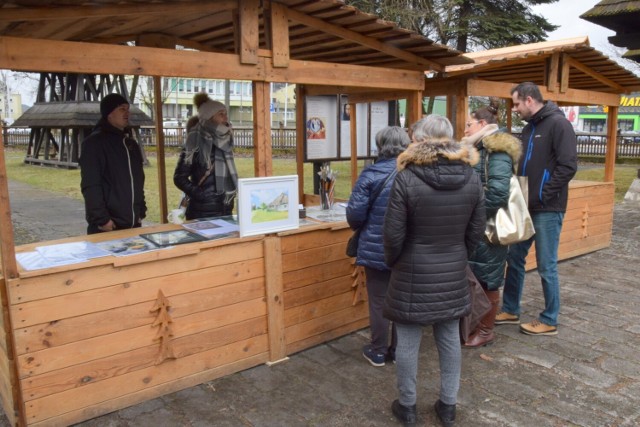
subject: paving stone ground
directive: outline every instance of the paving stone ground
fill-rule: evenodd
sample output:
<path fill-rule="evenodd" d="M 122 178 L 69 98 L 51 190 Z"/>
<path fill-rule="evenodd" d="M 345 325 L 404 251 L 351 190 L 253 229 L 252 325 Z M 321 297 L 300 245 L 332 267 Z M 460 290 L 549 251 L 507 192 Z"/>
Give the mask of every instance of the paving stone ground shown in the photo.
<path fill-rule="evenodd" d="M 584 426 L 589 427 L 640 426 L 640 258 L 640 202 L 625 202 L 615 206 L 612 245 L 606 249 L 559 263 L 562 306 L 558 336 L 534 337 L 521 334 L 516 325 L 497 326 L 498 338 L 494 346 L 464 351 L 462 377 L 456 426 L 527 426 L 535 427 Z M 376 368 L 365 362 L 360 350 L 369 338 L 365 329 L 290 356 L 289 361 L 270 367 L 263 365 L 77 424 L 82 427 L 237 426 L 397 426 L 390 412 L 391 401 L 396 398 L 394 364 Z M 83 204 L 11 181 L 10 188 L 16 240 L 23 243 L 83 234 L 85 229 Z M 432 333 L 426 328 L 420 358 L 418 408 L 419 425 L 437 425 L 432 406 L 437 397 L 438 369 Z M 543 299 L 538 273 L 534 271 L 527 274 L 523 302 L 523 320 L 528 321 L 542 309 Z M 9 425 L 3 416 L 0 427 Z"/>

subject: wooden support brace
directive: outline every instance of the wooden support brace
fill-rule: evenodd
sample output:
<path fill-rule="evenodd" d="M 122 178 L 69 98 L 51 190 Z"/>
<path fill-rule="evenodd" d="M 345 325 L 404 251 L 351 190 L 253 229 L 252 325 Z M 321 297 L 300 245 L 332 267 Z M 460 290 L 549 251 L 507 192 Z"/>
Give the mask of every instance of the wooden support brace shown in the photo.
<path fill-rule="evenodd" d="M 286 13 L 286 8 L 281 4 L 273 2 L 271 5 L 271 28 L 272 50 L 273 54 L 272 61 L 273 67 L 288 67 L 290 59 L 288 19 Z"/>
<path fill-rule="evenodd" d="M 259 32 L 259 16 L 260 0 L 239 0 L 239 17 L 240 23 L 239 27 L 240 35 L 240 60 L 241 64 L 258 64 Z"/>

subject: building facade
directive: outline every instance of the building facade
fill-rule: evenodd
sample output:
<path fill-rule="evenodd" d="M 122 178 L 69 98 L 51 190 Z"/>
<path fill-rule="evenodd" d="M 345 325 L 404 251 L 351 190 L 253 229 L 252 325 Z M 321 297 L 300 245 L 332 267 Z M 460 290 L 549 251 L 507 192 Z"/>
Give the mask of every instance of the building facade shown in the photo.
<path fill-rule="evenodd" d="M 21 95 L 16 93 L 12 94 L 0 93 L 0 120 L 6 125 L 11 125 L 13 121 L 22 115 L 22 99 Z"/>

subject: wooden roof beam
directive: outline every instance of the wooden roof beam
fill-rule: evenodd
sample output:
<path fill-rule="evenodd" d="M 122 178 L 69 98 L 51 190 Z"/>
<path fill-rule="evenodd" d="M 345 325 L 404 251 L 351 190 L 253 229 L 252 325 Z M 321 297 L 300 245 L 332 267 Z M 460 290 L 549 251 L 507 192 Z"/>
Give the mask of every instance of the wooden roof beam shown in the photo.
<path fill-rule="evenodd" d="M 543 86 L 539 86 L 540 91 L 544 99 L 562 103 L 569 105 L 599 105 L 618 106 L 620 102 L 620 95 L 611 93 L 594 92 L 590 90 L 568 89 L 565 93 L 552 92 Z M 497 82 L 473 79 L 469 79 L 467 83 L 468 96 L 494 96 L 502 98 L 510 98 L 510 91 L 516 84 L 509 82 Z"/>
<path fill-rule="evenodd" d="M 105 18 L 119 16 L 164 14 L 164 15 L 183 14 L 215 13 L 233 9 L 238 7 L 238 0 L 203 0 L 196 3 L 185 4 L 180 2 L 157 4 L 146 2 L 142 4 L 132 4 L 101 6 L 94 5 L 90 6 L 58 7 L 53 8 L 49 7 L 3 8 L 0 17 L 0 21 L 30 21 Z"/>
<path fill-rule="evenodd" d="M 376 39 L 371 38 L 358 33 L 333 24 L 328 23 L 320 19 L 289 9 L 287 11 L 288 19 L 342 38 L 398 58 L 410 63 L 420 65 L 425 68 L 436 71 L 443 71 L 445 66 L 397 48 L 386 44 Z"/>
<path fill-rule="evenodd" d="M 575 68 L 590 76 L 600 82 L 610 87 L 615 89 L 619 92 L 625 93 L 628 90 L 623 87 L 615 82 L 601 75 L 601 74 L 587 66 L 575 60 L 565 53 L 563 56 L 563 61 L 569 64 L 570 66 Z"/>
<path fill-rule="evenodd" d="M 153 75 L 172 77 L 187 77 L 213 79 L 218 78 L 225 79 L 231 76 L 240 80 L 271 81 L 304 84 L 335 85 L 337 81 L 346 86 L 410 90 L 421 90 L 424 84 L 424 75 L 422 71 L 384 69 L 378 67 L 292 60 L 287 68 L 275 68 L 269 58 L 260 57 L 256 65 L 241 65 L 238 55 L 194 51 L 113 45 L 97 45 L 92 43 L 0 37 L 0 68 L 37 72 L 41 71 L 98 74 Z"/>

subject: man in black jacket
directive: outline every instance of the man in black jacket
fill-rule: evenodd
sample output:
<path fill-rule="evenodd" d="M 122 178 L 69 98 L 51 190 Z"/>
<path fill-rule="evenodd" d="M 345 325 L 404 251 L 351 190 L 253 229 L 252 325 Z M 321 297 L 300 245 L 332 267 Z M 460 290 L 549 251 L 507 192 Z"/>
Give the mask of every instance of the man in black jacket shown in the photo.
<path fill-rule="evenodd" d="M 81 173 L 81 187 L 85 202 L 86 218 L 88 224 L 87 233 L 92 234 L 120 229 L 139 227 L 146 214 L 146 205 L 144 195 L 144 176 L 142 155 L 137 142 L 129 136 L 127 129 L 129 117 L 129 103 L 123 96 L 114 93 L 104 97 L 100 104 L 101 118 L 91 134 L 82 142 L 80 159 Z"/>
<path fill-rule="evenodd" d="M 496 324 L 520 324 L 520 302 L 524 285 L 525 269 L 525 259 L 533 242 L 535 241 L 537 269 L 541 279 L 545 301 L 545 308 L 535 320 L 520 325 L 521 332 L 531 335 L 556 335 L 560 302 L 559 280 L 557 266 L 559 239 L 568 198 L 568 184 L 575 174 L 577 169 L 576 137 L 572 126 L 558 106 L 549 101 L 544 101 L 539 89 L 534 83 L 526 82 L 518 85 L 512 89 L 513 111 L 519 114 L 527 123 L 522 132 L 523 155 L 518 166 L 518 175 L 528 177 L 528 207 L 537 233 L 531 239 L 510 246 L 507 261 L 507 271 L 504 289 L 502 310 L 496 317 Z"/>

